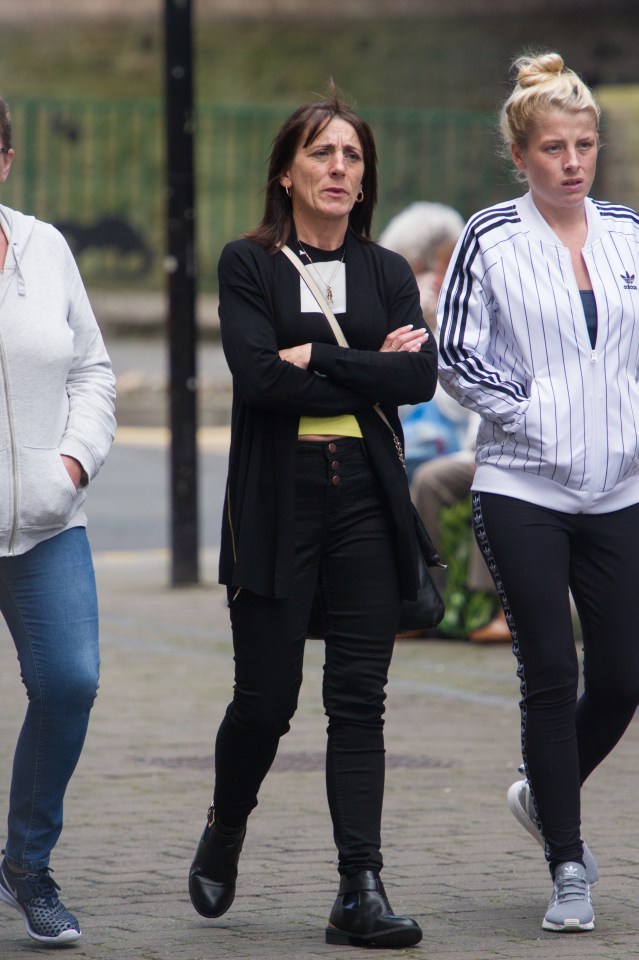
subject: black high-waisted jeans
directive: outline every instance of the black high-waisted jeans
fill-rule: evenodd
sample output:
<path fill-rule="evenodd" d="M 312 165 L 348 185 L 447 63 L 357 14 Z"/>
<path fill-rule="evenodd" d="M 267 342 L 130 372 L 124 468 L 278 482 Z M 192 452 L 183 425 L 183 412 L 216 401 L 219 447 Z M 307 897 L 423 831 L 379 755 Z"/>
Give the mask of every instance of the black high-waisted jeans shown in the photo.
<path fill-rule="evenodd" d="M 287 732 L 298 701 L 309 616 L 318 578 L 322 586 L 328 618 L 322 698 L 328 720 L 327 734 L 326 785 L 341 874 L 351 875 L 365 869 L 381 870 L 380 831 L 384 781 L 383 717 L 386 685 L 399 611 L 399 585 L 389 513 L 361 440 L 346 438 L 330 442 L 298 442 L 295 527 L 295 580 L 291 598 L 273 600 L 242 589 L 234 599 L 229 590 L 235 661 L 235 692 L 218 733 L 215 752 L 216 776 L 214 803 L 218 819 L 231 826 L 242 824 L 256 804 L 259 788 L 274 759 L 281 736 Z"/>

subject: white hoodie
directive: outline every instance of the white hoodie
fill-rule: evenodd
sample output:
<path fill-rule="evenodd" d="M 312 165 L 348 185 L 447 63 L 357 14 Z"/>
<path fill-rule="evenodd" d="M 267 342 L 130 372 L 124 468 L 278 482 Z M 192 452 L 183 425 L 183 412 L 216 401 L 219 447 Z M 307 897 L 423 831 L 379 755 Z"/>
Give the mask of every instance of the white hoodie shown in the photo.
<path fill-rule="evenodd" d="M 42 541 L 72 527 L 87 524 L 83 506 L 86 494 L 84 485 L 76 490 L 60 456 L 65 455 L 78 459 L 89 481 L 97 474 L 110 449 L 115 431 L 115 381 L 104 343 L 75 262 L 66 241 L 53 226 L 0 205 L 0 222 L 9 242 L 4 270 L 0 274 L 0 557 L 24 553 Z"/>

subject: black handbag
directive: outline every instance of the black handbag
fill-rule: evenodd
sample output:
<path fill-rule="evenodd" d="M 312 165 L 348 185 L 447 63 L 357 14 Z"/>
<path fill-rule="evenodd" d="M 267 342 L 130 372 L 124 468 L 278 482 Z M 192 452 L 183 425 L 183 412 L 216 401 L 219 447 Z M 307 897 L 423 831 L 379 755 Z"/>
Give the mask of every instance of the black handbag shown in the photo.
<path fill-rule="evenodd" d="M 442 621 L 445 611 L 444 602 L 430 574 L 429 566 L 443 566 L 422 519 L 413 505 L 412 509 L 418 544 L 417 564 L 418 568 L 418 587 L 416 600 L 402 600 L 398 628 L 398 632 L 405 632 L 436 627 Z"/>
<path fill-rule="evenodd" d="M 444 567 L 421 518 L 413 504 L 412 508 L 417 544 L 418 589 L 416 600 L 402 600 L 398 629 L 398 633 L 432 628 L 441 623 L 445 610 L 444 603 L 430 575 L 429 567 L 436 566 Z M 349 347 L 348 343 L 338 322 L 325 299 L 303 263 L 289 247 L 284 245 L 281 249 L 298 271 L 324 313 L 339 345 Z M 324 603 L 320 584 L 318 585 L 312 606 L 307 637 L 319 640 L 325 636 L 327 627 Z M 400 462 L 405 466 L 401 442 L 381 408 L 376 404 L 375 410 L 391 432 Z"/>

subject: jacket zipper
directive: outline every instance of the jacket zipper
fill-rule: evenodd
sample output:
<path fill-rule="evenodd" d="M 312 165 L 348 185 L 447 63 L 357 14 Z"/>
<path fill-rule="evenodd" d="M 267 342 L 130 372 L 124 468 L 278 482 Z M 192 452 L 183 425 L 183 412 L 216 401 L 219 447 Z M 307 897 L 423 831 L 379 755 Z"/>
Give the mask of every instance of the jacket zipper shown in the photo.
<path fill-rule="evenodd" d="M 598 415 L 597 409 L 598 405 L 597 397 L 598 379 L 598 357 L 596 349 L 591 349 L 590 358 L 590 362 L 592 373 L 592 397 L 591 412 L 592 434 L 592 453 L 590 459 L 592 472 L 590 485 L 588 502 L 590 503 L 595 493 L 600 486 L 597 474 L 599 460 L 598 449 L 599 442 Z"/>
<path fill-rule="evenodd" d="M 13 495 L 13 515 L 8 546 L 8 554 L 12 556 L 14 552 L 18 521 L 18 502 L 19 496 L 17 470 L 17 450 L 11 398 L 9 389 L 8 368 L 5 346 L 3 338 L 0 334 L 0 363 L 4 384 L 4 393 L 7 412 L 7 420 L 10 440 L 12 485 Z"/>
<path fill-rule="evenodd" d="M 8 555 L 14 555 L 18 527 L 19 505 L 19 490 L 17 464 L 17 446 L 11 396 L 9 384 L 8 363 L 4 338 L 0 332 L 0 363 L 3 379 L 3 389 L 7 413 L 7 424 L 9 433 L 11 457 L 11 483 L 13 495 L 13 512 L 8 543 Z M 1 279 L 2 293 L 0 300 L 5 300 L 10 279 L 3 266 Z M 17 243 L 9 238 L 9 246 L 13 247 L 16 275 L 19 279 L 20 273 L 20 267 Z"/>
<path fill-rule="evenodd" d="M 589 459 L 591 464 L 591 479 L 589 487 L 588 505 L 592 502 L 593 497 L 600 486 L 597 475 L 599 459 L 598 452 L 599 441 L 598 416 L 598 401 L 597 397 L 598 379 L 598 365 L 597 342 L 594 346 L 590 345 L 590 368 L 592 372 L 591 383 L 592 394 L 591 411 L 591 422 L 592 426 L 591 443 L 592 453 Z M 589 256 L 584 256 L 589 274 L 593 268 Z M 584 326 L 587 338 L 589 336 L 584 315 Z M 580 300 L 577 282 L 575 277 L 575 285 Z M 595 293 L 595 304 L 597 302 Z M 586 456 L 586 450 L 583 455 Z"/>

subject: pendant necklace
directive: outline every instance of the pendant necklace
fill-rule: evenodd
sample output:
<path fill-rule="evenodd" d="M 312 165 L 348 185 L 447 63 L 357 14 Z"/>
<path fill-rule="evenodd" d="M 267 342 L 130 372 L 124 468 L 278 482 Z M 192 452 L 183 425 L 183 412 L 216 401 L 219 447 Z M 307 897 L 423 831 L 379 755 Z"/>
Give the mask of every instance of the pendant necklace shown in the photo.
<path fill-rule="evenodd" d="M 345 243 L 342 256 L 329 280 L 325 280 L 318 270 L 312 259 L 299 240 L 298 241 L 299 245 L 303 254 L 309 262 L 308 266 L 312 267 L 316 277 L 324 285 L 326 292 L 326 299 L 330 305 L 333 301 L 333 291 L 332 286 L 341 267 L 344 262 L 345 254 Z"/>

